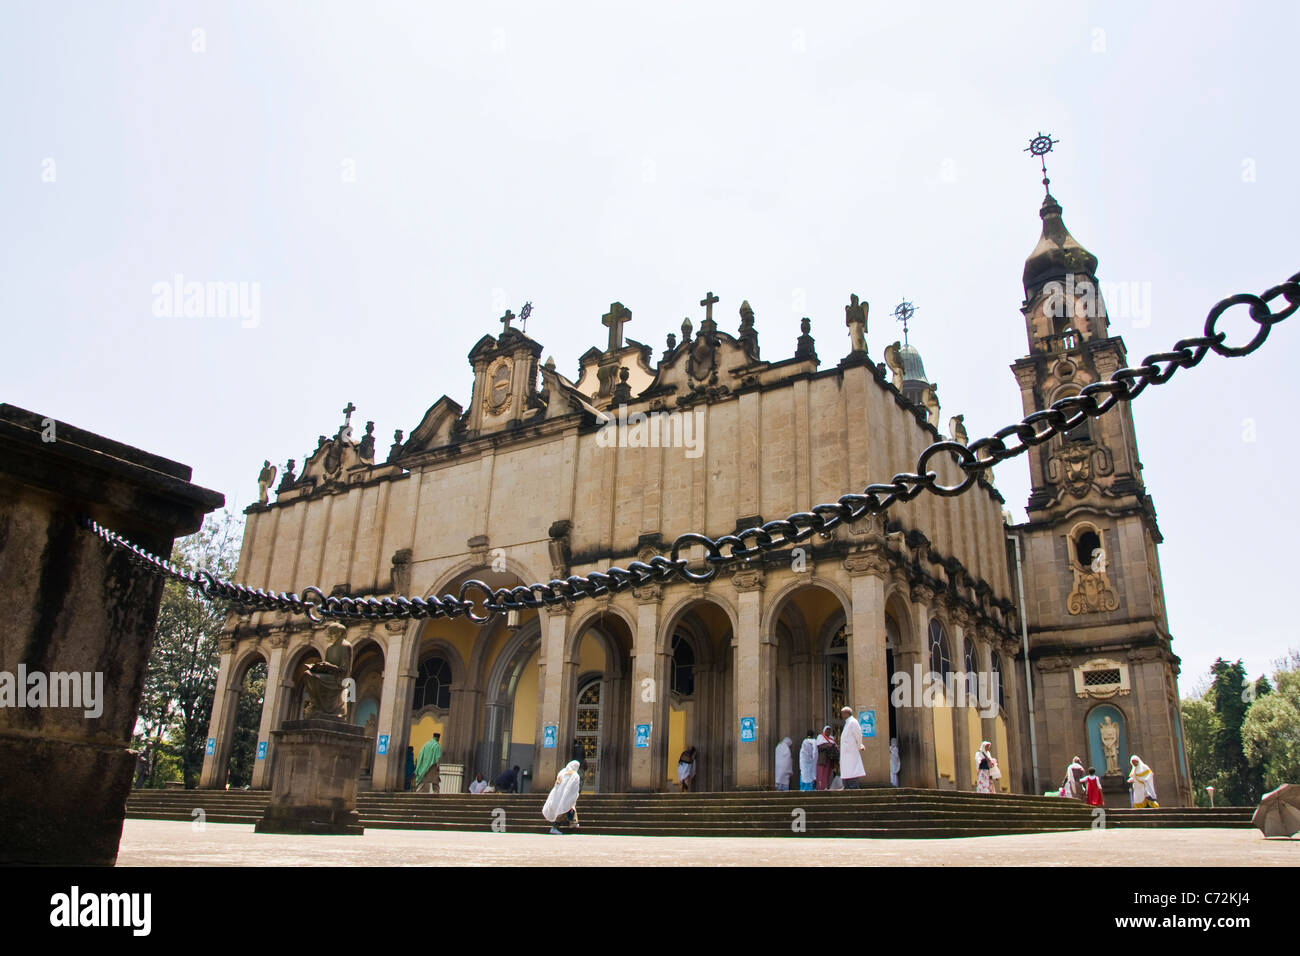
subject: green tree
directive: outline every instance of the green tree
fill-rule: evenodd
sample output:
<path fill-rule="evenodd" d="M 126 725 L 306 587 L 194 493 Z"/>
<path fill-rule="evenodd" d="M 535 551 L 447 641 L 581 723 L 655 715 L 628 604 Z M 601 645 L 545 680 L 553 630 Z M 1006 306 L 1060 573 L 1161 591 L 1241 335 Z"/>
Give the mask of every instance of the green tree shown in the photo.
<path fill-rule="evenodd" d="M 1209 700 L 1202 698 L 1184 699 L 1181 703 L 1182 722 L 1187 750 L 1188 766 L 1193 792 L 1194 803 L 1198 806 L 1210 806 L 1210 801 L 1205 786 L 1214 784 L 1221 772 L 1215 756 L 1215 742 L 1222 725 Z"/>
<path fill-rule="evenodd" d="M 241 788 L 251 785 L 267 678 L 267 665 L 261 660 L 248 667 L 236 705 L 235 729 L 231 746 L 228 786 L 232 788 Z"/>
<path fill-rule="evenodd" d="M 1240 660 L 1230 664 L 1219 657 L 1211 667 L 1214 677 L 1209 697 L 1220 723 L 1215 735 L 1214 758 L 1219 771 L 1212 782 L 1216 789 L 1216 802 L 1236 806 L 1248 806 L 1257 802 L 1263 791 L 1263 768 L 1249 761 L 1243 749 L 1241 732 L 1242 724 L 1256 696 L 1254 684 L 1248 682 L 1243 664 Z"/>
<path fill-rule="evenodd" d="M 166 739 L 171 733 L 187 789 L 197 786 L 204 755 L 207 728 L 210 719 L 219 664 L 218 637 L 228 613 L 225 608 L 178 581 L 169 579 L 165 586 L 137 724 L 136 744 L 144 748 L 148 761 L 154 765 L 167 752 Z M 228 509 L 209 517 L 198 533 L 176 541 L 170 559 L 173 564 L 190 569 L 205 569 L 222 579 L 232 576 L 237 563 L 242 524 Z M 136 782 L 153 780 L 156 767 L 145 765 Z"/>
<path fill-rule="evenodd" d="M 1249 710 L 1242 726 L 1243 749 L 1247 758 L 1263 769 L 1263 788 L 1271 790 L 1285 783 L 1300 783 L 1300 666 L 1287 670 L 1279 670 L 1275 675 L 1276 691 L 1258 699 Z M 1300 660 L 1292 662 L 1300 665 Z"/>

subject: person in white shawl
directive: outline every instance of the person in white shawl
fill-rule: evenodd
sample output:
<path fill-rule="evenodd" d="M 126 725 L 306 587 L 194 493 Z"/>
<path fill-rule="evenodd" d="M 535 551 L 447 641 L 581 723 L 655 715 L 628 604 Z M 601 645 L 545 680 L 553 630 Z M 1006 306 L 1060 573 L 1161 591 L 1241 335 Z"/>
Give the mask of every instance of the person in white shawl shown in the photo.
<path fill-rule="evenodd" d="M 899 774 L 901 770 L 901 760 L 898 742 L 897 738 L 891 738 L 890 743 L 890 775 L 891 785 L 895 787 L 900 786 Z"/>
<path fill-rule="evenodd" d="M 799 753 L 800 779 L 800 791 L 811 791 L 815 789 L 817 764 L 817 745 L 813 731 L 809 730 L 801 745 Z"/>
<path fill-rule="evenodd" d="M 850 707 L 842 708 L 841 715 L 846 719 L 840 737 L 840 775 L 846 789 L 858 789 L 866 775 L 862 759 L 862 754 L 865 750 L 860 726 Z"/>
<path fill-rule="evenodd" d="M 1085 769 L 1082 765 L 1080 757 L 1076 755 L 1067 769 L 1060 796 L 1081 800 L 1084 796 L 1082 786 L 1082 781 L 1086 773 Z"/>
<path fill-rule="evenodd" d="M 1138 756 L 1132 755 L 1131 760 L 1132 768 L 1128 780 L 1132 788 L 1132 808 L 1158 808 L 1153 772 Z"/>
<path fill-rule="evenodd" d="M 788 791 L 790 779 L 793 772 L 793 765 L 791 749 L 792 739 L 786 735 L 776 747 L 775 756 L 775 788 L 779 791 Z"/>
<path fill-rule="evenodd" d="M 576 803 L 580 790 L 581 782 L 580 765 L 579 761 L 571 761 L 560 772 L 542 808 L 543 815 L 552 825 L 550 833 L 561 835 L 558 825 L 562 818 L 566 824 L 575 828 L 579 827 L 576 811 Z"/>
<path fill-rule="evenodd" d="M 977 774 L 976 793 L 995 793 L 993 772 L 997 766 L 997 762 L 990 752 L 991 745 L 990 741 L 983 741 L 974 758 Z"/>

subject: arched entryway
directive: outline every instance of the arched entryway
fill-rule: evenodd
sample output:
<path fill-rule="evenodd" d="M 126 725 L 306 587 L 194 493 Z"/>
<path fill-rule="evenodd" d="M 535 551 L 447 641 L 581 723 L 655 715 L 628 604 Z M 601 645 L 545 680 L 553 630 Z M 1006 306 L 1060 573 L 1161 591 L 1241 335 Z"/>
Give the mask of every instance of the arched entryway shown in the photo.
<path fill-rule="evenodd" d="M 373 789 L 373 773 L 376 754 L 376 742 L 383 685 L 384 659 L 383 649 L 372 639 L 364 639 L 354 646 L 352 677 L 355 682 L 353 699 L 349 704 L 349 718 L 351 723 L 364 729 L 368 737 L 367 750 L 363 757 L 358 786 L 362 791 Z"/>
<path fill-rule="evenodd" d="M 559 738 L 568 758 L 582 757 L 586 762 L 583 790 L 621 792 L 628 790 L 631 746 L 631 679 L 633 637 L 630 623 L 617 613 L 603 611 L 578 626 L 566 658 L 565 686 L 572 688 L 567 719 L 567 733 Z"/>
<path fill-rule="evenodd" d="M 227 762 L 226 784 L 229 789 L 251 788 L 256 761 L 266 759 L 269 743 L 259 740 L 262 712 L 266 692 L 267 662 L 260 654 L 253 654 L 245 658 L 232 684 L 236 691 L 237 697 L 231 710 L 229 732 L 230 745 Z"/>
<path fill-rule="evenodd" d="M 663 780 L 665 788 L 676 789 L 678 785 L 678 758 L 687 747 L 696 747 L 696 774 L 692 789 L 699 791 L 719 791 L 735 789 L 735 747 L 738 733 L 734 703 L 734 677 L 731 618 L 725 609 L 711 600 L 702 599 L 690 603 L 674 614 L 669 624 L 667 646 L 671 656 L 667 713 L 668 741 Z"/>

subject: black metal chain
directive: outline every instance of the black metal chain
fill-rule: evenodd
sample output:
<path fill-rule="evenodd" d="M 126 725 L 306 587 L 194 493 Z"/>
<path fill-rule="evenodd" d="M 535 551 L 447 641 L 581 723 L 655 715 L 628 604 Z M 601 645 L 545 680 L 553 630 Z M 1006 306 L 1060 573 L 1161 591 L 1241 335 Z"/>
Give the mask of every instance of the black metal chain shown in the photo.
<path fill-rule="evenodd" d="M 219 579 L 205 570 L 188 570 L 150 553 L 87 517 L 81 524 L 114 547 L 128 550 L 132 561 L 180 581 L 209 597 L 248 610 L 274 610 L 307 615 L 312 621 L 418 619 L 462 616 L 481 625 L 500 612 L 548 607 L 682 577 L 691 582 L 710 582 L 724 566 L 807 540 L 912 499 L 927 491 L 946 498 L 967 492 L 984 470 L 1073 429 L 1089 418 L 1098 418 L 1120 401 L 1132 401 L 1150 385 L 1165 384 L 1179 368 L 1196 367 L 1210 351 L 1229 358 L 1248 355 L 1262 346 L 1273 326 L 1300 309 L 1300 276 L 1300 272 L 1260 295 L 1236 294 L 1219 302 L 1210 310 L 1201 336 L 1179 340 L 1171 351 L 1147 355 L 1137 367 L 1118 369 L 1108 381 L 1088 384 L 1081 391 L 969 445 L 951 440 L 935 442 L 920 453 L 915 473 L 897 473 L 890 482 L 868 485 L 861 494 L 847 493 L 832 502 L 715 539 L 694 531 L 677 536 L 668 556 L 654 555 L 649 560 L 530 585 L 495 589 L 478 578 L 464 581 L 456 595 L 372 598 L 326 596 L 318 586 L 307 587 L 301 595 L 253 588 Z M 1245 304 L 1258 329 L 1244 346 L 1228 346 L 1216 326 L 1228 309 Z M 957 485 L 941 485 L 930 463 L 941 455 L 949 455 L 965 475 Z M 705 549 L 704 566 L 693 569 L 681 552 L 697 544 Z M 1285 297 L 1286 307 L 1275 313 L 1269 304 Z M 466 595 L 478 592 L 478 603 Z"/>

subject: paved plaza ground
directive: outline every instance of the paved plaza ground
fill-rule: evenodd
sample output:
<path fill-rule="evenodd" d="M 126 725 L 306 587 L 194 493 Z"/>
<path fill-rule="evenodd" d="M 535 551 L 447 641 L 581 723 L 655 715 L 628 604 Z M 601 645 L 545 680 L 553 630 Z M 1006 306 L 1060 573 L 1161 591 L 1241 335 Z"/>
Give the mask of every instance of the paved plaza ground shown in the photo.
<path fill-rule="evenodd" d="M 250 824 L 209 824 L 199 833 L 187 822 L 127 819 L 118 856 L 118 866 L 502 866 L 506 865 L 697 866 L 989 866 L 1034 866 L 1051 865 L 1130 866 L 1139 859 L 1147 866 L 1300 866 L 1300 839 L 1266 841 L 1256 829 L 1118 829 L 938 840 L 874 839 L 591 836 L 369 829 L 360 838 L 255 834 Z"/>

